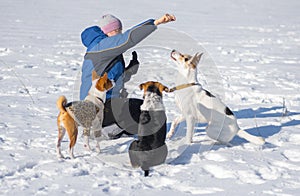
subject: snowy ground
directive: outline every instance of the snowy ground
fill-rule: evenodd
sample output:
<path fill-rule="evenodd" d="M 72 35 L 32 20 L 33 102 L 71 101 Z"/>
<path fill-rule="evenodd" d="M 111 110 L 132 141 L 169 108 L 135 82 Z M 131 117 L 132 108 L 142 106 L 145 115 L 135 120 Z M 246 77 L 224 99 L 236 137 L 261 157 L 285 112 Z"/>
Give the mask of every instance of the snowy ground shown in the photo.
<path fill-rule="evenodd" d="M 126 5 L 120 5 L 122 1 L 113 0 L 105 3 L 94 0 L 61 1 L 55 0 L 15 0 L 0 2 L 0 18 L 0 61 L 1 65 L 0 80 L 0 185 L 0 195 L 61 195 L 65 194 L 86 195 L 156 195 L 187 195 L 191 194 L 204 195 L 299 195 L 300 189 L 300 63 L 300 29 L 299 0 L 279 1 L 264 0 L 186 1 L 126 1 Z M 132 169 L 123 162 L 126 149 L 132 138 L 123 138 L 113 141 L 106 141 L 102 143 L 103 156 L 84 151 L 80 137 L 75 149 L 76 160 L 57 160 L 55 150 L 55 142 L 57 135 L 55 101 L 59 95 L 65 95 L 71 100 L 77 100 L 80 69 L 85 50 L 80 41 L 80 33 L 87 26 L 97 24 L 99 17 L 105 13 L 112 13 L 121 18 L 126 29 L 146 19 L 160 16 L 166 12 L 174 13 L 178 20 L 174 23 L 166 25 L 174 30 L 161 28 L 151 37 L 136 48 L 142 63 L 141 68 L 130 85 L 130 96 L 141 97 L 141 93 L 135 85 L 146 80 L 157 80 L 171 86 L 175 79 L 172 75 L 176 72 L 168 55 L 172 48 L 194 52 L 199 49 L 205 52 L 205 57 L 199 68 L 199 78 L 205 88 L 218 95 L 232 108 L 238 118 L 240 126 L 250 133 L 265 137 L 267 142 L 263 147 L 255 146 L 237 137 L 232 141 L 233 147 L 216 145 L 204 135 L 204 127 L 200 126 L 195 137 L 198 142 L 188 147 L 182 155 L 171 163 L 155 167 L 149 178 L 144 178 L 140 169 Z M 170 94 L 164 97 L 169 123 L 179 113 Z M 68 143 L 67 137 L 63 145 L 65 155 Z M 166 43 L 158 38 L 168 39 Z"/>

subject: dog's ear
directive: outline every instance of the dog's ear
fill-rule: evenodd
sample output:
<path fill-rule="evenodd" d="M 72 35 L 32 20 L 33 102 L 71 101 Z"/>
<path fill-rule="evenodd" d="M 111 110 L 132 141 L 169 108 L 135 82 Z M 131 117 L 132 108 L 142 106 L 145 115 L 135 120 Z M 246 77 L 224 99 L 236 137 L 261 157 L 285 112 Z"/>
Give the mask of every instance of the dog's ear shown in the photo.
<path fill-rule="evenodd" d="M 99 79 L 97 82 L 95 87 L 99 90 L 102 91 L 110 89 L 112 87 L 112 83 L 111 82 L 108 78 L 108 76 L 106 72 L 102 77 L 100 77 L 96 78 L 96 79 L 100 78 Z"/>
<path fill-rule="evenodd" d="M 197 53 L 193 56 L 191 60 L 191 64 L 193 65 L 193 68 L 197 68 L 196 67 L 200 61 L 201 57 L 202 57 L 203 53 L 198 53 L 200 52 Z"/>
<path fill-rule="evenodd" d="M 139 85 L 140 90 L 143 90 L 145 83 L 143 83 Z"/>
<path fill-rule="evenodd" d="M 170 89 L 167 87 L 165 87 L 164 90 L 166 92 L 170 92 Z"/>
<path fill-rule="evenodd" d="M 92 80 L 95 80 L 100 78 L 100 77 L 94 69 L 92 72 Z"/>
<path fill-rule="evenodd" d="M 112 81 L 108 78 L 108 75 L 105 71 L 105 74 L 101 77 L 105 80 L 104 87 L 106 90 L 110 90 L 114 85 Z"/>
<path fill-rule="evenodd" d="M 106 71 L 102 77 L 106 80 L 108 79 L 108 75 Z"/>
<path fill-rule="evenodd" d="M 159 86 L 159 90 L 162 94 L 163 91 L 168 92 L 170 92 L 169 88 L 160 83 Z"/>

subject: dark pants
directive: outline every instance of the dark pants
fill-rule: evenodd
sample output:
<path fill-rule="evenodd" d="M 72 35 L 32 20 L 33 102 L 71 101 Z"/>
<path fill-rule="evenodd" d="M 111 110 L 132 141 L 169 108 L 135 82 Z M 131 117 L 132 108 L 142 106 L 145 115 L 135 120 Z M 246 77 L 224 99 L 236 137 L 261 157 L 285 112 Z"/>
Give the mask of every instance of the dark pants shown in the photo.
<path fill-rule="evenodd" d="M 141 112 L 140 107 L 143 103 L 143 100 L 139 99 L 131 98 L 113 98 L 106 101 L 104 110 L 104 114 L 103 127 L 111 125 L 115 123 L 121 128 L 125 130 L 127 133 L 132 134 L 136 134 L 138 133 L 138 129 L 139 119 Z"/>

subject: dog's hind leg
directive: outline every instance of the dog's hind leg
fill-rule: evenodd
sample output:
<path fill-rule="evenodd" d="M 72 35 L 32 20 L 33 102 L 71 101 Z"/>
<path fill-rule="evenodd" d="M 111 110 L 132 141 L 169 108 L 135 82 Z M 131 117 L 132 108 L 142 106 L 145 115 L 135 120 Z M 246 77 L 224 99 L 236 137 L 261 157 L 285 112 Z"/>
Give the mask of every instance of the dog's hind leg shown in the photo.
<path fill-rule="evenodd" d="M 69 153 L 71 158 L 73 159 L 75 158 L 74 156 L 74 152 L 73 154 L 75 144 L 76 144 L 78 132 L 78 127 L 75 125 L 73 130 L 75 131 L 71 132 L 67 130 L 69 137 L 70 141 L 69 148 Z"/>
<path fill-rule="evenodd" d="M 174 119 L 171 125 L 171 127 L 168 133 L 167 134 L 167 138 L 169 139 L 174 135 L 176 127 L 177 127 L 179 123 L 183 122 L 185 119 L 186 118 L 182 115 L 177 117 L 176 116 L 175 121 Z"/>
<path fill-rule="evenodd" d="M 60 158 L 64 158 L 61 152 L 61 142 L 64 136 L 66 131 L 64 127 L 60 125 L 58 127 L 58 136 L 56 148 L 57 153 L 57 157 Z"/>

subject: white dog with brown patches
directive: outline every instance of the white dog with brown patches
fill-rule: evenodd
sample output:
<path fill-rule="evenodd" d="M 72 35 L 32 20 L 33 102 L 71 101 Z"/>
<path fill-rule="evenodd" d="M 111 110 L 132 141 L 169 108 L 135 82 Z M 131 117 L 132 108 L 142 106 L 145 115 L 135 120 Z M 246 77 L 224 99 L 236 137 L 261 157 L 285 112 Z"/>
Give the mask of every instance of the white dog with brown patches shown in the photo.
<path fill-rule="evenodd" d="M 167 135 L 167 138 L 172 137 L 178 124 L 186 119 L 187 129 L 186 137 L 187 143 L 191 143 L 193 136 L 195 123 L 207 123 L 206 132 L 209 137 L 224 144 L 228 144 L 233 138 L 236 135 L 256 144 L 261 145 L 265 142 L 263 138 L 252 135 L 239 128 L 236 118 L 231 110 L 219 99 L 206 90 L 198 83 L 197 76 L 197 67 L 202 55 L 198 53 L 193 56 L 189 55 L 184 55 L 177 51 L 173 50 L 171 53 L 171 57 L 177 65 L 178 71 L 184 77 L 176 78 L 176 83 L 181 85 L 176 88 L 171 89 L 171 91 L 175 91 L 175 97 L 176 103 L 182 113 L 182 115 L 176 118 L 172 123 L 170 130 Z"/>

